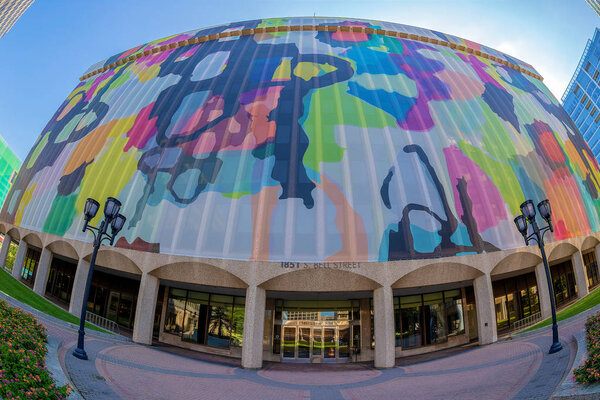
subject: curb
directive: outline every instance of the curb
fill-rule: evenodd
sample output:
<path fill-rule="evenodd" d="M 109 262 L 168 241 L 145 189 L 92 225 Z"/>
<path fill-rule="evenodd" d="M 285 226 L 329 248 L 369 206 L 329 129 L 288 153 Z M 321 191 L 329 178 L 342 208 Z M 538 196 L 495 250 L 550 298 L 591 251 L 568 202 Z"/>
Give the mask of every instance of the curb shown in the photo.
<path fill-rule="evenodd" d="M 59 356 L 59 348 L 61 344 L 59 340 L 49 337 L 46 346 L 48 352 L 45 359 L 46 365 L 58 387 L 68 384 L 72 389 L 67 399 L 72 400 L 83 400 L 82 396 L 78 392 L 75 386 L 67 376 L 60 363 Z"/>

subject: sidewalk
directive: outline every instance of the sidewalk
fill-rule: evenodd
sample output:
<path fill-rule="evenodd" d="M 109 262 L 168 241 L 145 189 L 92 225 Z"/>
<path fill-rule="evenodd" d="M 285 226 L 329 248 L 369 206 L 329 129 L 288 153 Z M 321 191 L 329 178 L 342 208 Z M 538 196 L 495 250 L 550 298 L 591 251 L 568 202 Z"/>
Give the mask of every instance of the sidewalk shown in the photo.
<path fill-rule="evenodd" d="M 576 349 L 572 334 L 582 331 L 587 314 L 600 310 L 600 306 L 559 323 L 559 329 L 564 349 L 553 355 L 546 354 L 551 342 L 551 328 L 547 327 L 486 346 L 474 346 L 458 353 L 446 352 L 442 358 L 399 360 L 400 366 L 387 370 L 377 370 L 366 364 L 323 365 L 267 363 L 262 370 L 245 370 L 234 364 L 214 362 L 165 351 L 158 348 L 134 344 L 129 339 L 101 333 L 86 331 L 86 350 L 90 359 L 84 362 L 70 355 L 76 345 L 77 331 L 72 325 L 24 308 L 27 312 L 33 312 L 48 329 L 49 338 L 60 341 L 58 354 L 60 362 L 77 389 L 85 399 L 143 399 L 212 398 L 237 400 L 252 399 L 350 400 L 387 398 L 426 399 L 546 399 L 552 396 L 562 379 L 570 371 Z"/>

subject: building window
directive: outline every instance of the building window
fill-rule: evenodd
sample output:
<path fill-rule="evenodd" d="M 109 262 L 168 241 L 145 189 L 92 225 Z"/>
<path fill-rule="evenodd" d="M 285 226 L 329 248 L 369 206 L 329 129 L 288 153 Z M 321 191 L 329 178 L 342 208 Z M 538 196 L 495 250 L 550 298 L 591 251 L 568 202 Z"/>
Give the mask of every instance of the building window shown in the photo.
<path fill-rule="evenodd" d="M 460 289 L 448 291 L 398 297 L 394 298 L 395 328 L 396 345 L 405 348 L 413 348 L 421 346 L 446 342 L 449 336 L 465 333 L 462 295 Z"/>
<path fill-rule="evenodd" d="M 34 248 L 28 247 L 25 258 L 23 266 L 21 270 L 21 280 L 25 282 L 28 286 L 33 286 L 36 273 L 40 258 L 40 251 Z"/>
<path fill-rule="evenodd" d="M 497 328 L 500 331 L 508 328 L 518 320 L 525 318 L 540 311 L 538 294 L 535 273 L 532 272 L 518 277 L 504 279 L 493 282 L 493 289 Z"/>
<path fill-rule="evenodd" d="M 164 331 L 168 333 L 179 334 L 182 332 L 186 301 L 187 291 L 185 290 L 170 288 L 167 304 L 167 309 L 164 327 Z"/>
<path fill-rule="evenodd" d="M 594 251 L 590 251 L 582 255 L 583 257 L 584 264 L 586 268 L 588 283 L 588 288 L 592 288 L 598 285 L 599 281 L 600 282 L 596 257 Z"/>
<path fill-rule="evenodd" d="M 578 93 L 580 89 L 579 85 L 575 85 L 574 94 L 577 94 Z"/>
<path fill-rule="evenodd" d="M 228 348 L 232 346 L 241 346 L 243 338 L 243 326 L 245 307 L 245 298 L 170 288 L 167 304 L 167 310 L 164 327 L 164 332 L 180 335 L 181 340 L 221 348 Z"/>
<path fill-rule="evenodd" d="M 585 108 L 587 111 L 590 107 L 592 103 L 591 99 L 590 101 L 589 99 L 585 107 Z"/>
<path fill-rule="evenodd" d="M 593 76 L 593 80 L 596 81 L 599 75 L 600 74 L 598 70 L 596 70 Z"/>
<path fill-rule="evenodd" d="M 595 117 L 593 116 L 595 115 L 597 111 L 597 107 L 595 106 L 594 106 L 590 114 L 591 117 Z"/>
<path fill-rule="evenodd" d="M 589 69 L 591 66 L 590 62 L 588 61 L 586 64 L 585 68 L 584 68 L 586 72 L 589 72 Z"/>
<path fill-rule="evenodd" d="M 54 256 L 52 260 L 47 282 L 46 293 L 52 297 L 66 304 L 69 304 L 75 275 L 77 267 L 77 264 L 65 260 L 56 256 Z"/>
<path fill-rule="evenodd" d="M 573 271 L 571 261 L 569 260 L 550 267 L 556 306 L 559 306 L 566 303 L 575 298 L 577 293 Z"/>

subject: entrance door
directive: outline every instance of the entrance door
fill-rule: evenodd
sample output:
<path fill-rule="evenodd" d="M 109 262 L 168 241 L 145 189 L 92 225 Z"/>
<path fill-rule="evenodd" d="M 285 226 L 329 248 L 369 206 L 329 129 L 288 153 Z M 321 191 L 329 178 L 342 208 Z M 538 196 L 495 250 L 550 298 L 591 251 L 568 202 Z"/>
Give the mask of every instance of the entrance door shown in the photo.
<path fill-rule="evenodd" d="M 350 356 L 350 326 L 339 327 L 338 334 L 338 350 L 339 358 L 349 358 Z"/>
<path fill-rule="evenodd" d="M 310 359 L 310 354 L 311 332 L 311 327 L 298 327 L 297 355 L 298 359 L 303 359 L 307 360 Z"/>
<path fill-rule="evenodd" d="M 297 327 L 283 327 L 282 353 L 282 359 L 296 359 L 296 335 Z"/>
<path fill-rule="evenodd" d="M 336 328 L 323 328 L 323 339 L 324 359 L 336 359 Z"/>

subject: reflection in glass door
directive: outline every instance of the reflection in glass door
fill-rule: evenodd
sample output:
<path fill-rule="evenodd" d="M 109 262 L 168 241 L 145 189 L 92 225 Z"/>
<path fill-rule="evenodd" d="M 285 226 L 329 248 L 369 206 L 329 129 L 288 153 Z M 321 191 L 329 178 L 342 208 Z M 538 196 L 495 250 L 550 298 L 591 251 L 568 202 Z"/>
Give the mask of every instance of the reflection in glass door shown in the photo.
<path fill-rule="evenodd" d="M 300 359 L 310 359 L 310 335 L 311 327 L 300 327 L 298 331 L 298 341 L 297 343 L 298 353 L 297 357 Z"/>
<path fill-rule="evenodd" d="M 322 338 L 322 328 L 318 327 L 320 328 L 313 328 L 313 356 L 321 356 L 322 354 L 323 345 Z"/>
<path fill-rule="evenodd" d="M 323 344 L 324 352 L 324 358 L 329 359 L 336 358 L 336 346 L 335 329 L 331 328 L 324 328 L 324 346 Z"/>
<path fill-rule="evenodd" d="M 295 358 L 296 342 L 296 327 L 284 327 L 283 330 L 282 353 L 282 358 Z"/>
<path fill-rule="evenodd" d="M 338 331 L 338 350 L 339 358 L 349 358 L 350 354 L 350 329 L 349 325 L 344 327 L 340 327 Z"/>

